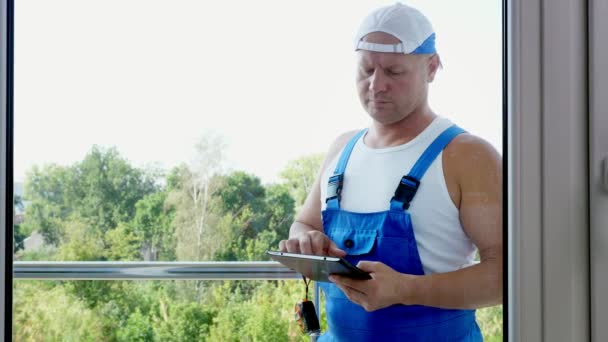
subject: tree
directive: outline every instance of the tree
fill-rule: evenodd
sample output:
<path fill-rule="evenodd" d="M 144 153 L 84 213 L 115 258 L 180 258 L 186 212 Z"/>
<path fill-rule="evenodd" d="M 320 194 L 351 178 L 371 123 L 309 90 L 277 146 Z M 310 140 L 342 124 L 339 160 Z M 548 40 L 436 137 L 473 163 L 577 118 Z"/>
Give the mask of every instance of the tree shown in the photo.
<path fill-rule="evenodd" d="M 14 253 L 23 248 L 23 240 L 27 237 L 26 233 L 22 231 L 20 222 L 19 224 L 15 219 L 13 226 L 13 251 Z M 17 211 L 21 212 L 25 209 L 21 197 L 18 195 L 14 195 L 13 200 L 13 210 L 16 214 Z"/>
<path fill-rule="evenodd" d="M 295 200 L 298 208 L 303 204 L 308 194 L 312 189 L 315 179 L 320 169 L 324 154 L 312 154 L 288 162 L 287 166 L 285 168 L 280 174 L 280 176 L 290 190 L 290 192 Z"/>
<path fill-rule="evenodd" d="M 92 225 L 100 231 L 104 233 L 108 230 L 116 227 L 119 222 L 126 222 L 132 219 L 136 209 L 135 204 L 145 196 L 158 190 L 154 177 L 130 165 L 128 161 L 122 158 L 115 148 L 104 149 L 94 146 L 91 152 L 86 156 L 82 162 L 77 164 L 74 171 L 76 175 L 75 195 L 72 197 L 78 199 L 78 203 L 74 203 L 80 216 L 91 220 Z"/>
<path fill-rule="evenodd" d="M 89 224 L 86 220 L 74 216 L 62 224 L 64 232 L 57 256 L 57 259 L 63 261 L 92 261 L 105 259 L 104 243 L 102 233 Z"/>
<path fill-rule="evenodd" d="M 195 155 L 190 165 L 182 165 L 177 169 L 172 171 L 168 180 L 168 186 L 173 189 L 169 195 L 169 202 L 176 210 L 173 222 L 176 236 L 176 255 L 179 260 L 187 260 L 194 261 L 207 259 L 216 253 L 205 245 L 206 238 L 210 233 L 210 227 L 214 226 L 218 218 L 211 210 L 211 199 L 219 185 L 214 181 L 223 169 L 224 142 L 220 136 L 210 134 L 203 136 L 195 148 Z"/>
<path fill-rule="evenodd" d="M 14 298 L 14 307 L 13 341 L 101 341 L 106 340 L 102 330 L 102 325 L 96 315 L 79 300 L 70 294 L 61 286 L 49 288 L 43 282 L 19 281 L 15 283 Z"/>
<path fill-rule="evenodd" d="M 58 245 L 60 241 L 62 233 L 60 228 L 61 222 L 71 214 L 74 210 L 75 201 L 73 188 L 74 184 L 74 173 L 73 168 L 59 166 L 54 164 L 50 164 L 41 168 L 34 166 L 26 175 L 24 198 L 30 202 L 25 210 L 24 221 L 21 228 L 25 231 L 30 232 L 38 231 L 42 234 L 47 244 Z"/>
<path fill-rule="evenodd" d="M 209 306 L 205 303 L 166 303 L 161 298 L 161 315 L 156 320 L 155 325 L 155 329 L 157 340 L 162 341 L 198 341 L 205 340 L 209 333 L 209 330 L 217 313 L 218 308 Z"/>
<path fill-rule="evenodd" d="M 282 184 L 277 185 L 271 185 L 266 188 L 266 203 L 268 218 L 268 229 L 272 231 L 276 232 L 277 240 L 272 243 L 278 246 L 278 242 L 288 236 L 290 226 L 294 220 L 295 210 L 295 202 L 290 194 L 287 186 Z"/>
<path fill-rule="evenodd" d="M 119 226 L 106 232 L 104 239 L 106 244 L 105 253 L 106 260 L 117 261 L 130 261 L 141 260 L 142 238 L 141 236 L 136 234 L 126 223 L 119 223 Z"/>
<path fill-rule="evenodd" d="M 84 160 L 69 167 L 63 167 L 52 164 L 41 168 L 35 167 L 26 175 L 25 190 L 25 198 L 31 202 L 26 209 L 24 227 L 28 231 L 39 231 L 44 237 L 46 242 L 57 246 L 62 238 L 61 223 L 74 215 L 86 221 L 95 229 L 103 233 L 116 227 L 119 222 L 131 221 L 135 212 L 135 204 L 146 195 L 158 190 L 155 174 L 150 174 L 133 167 L 119 155 L 115 148 L 105 149 L 94 146 Z"/>
<path fill-rule="evenodd" d="M 129 224 L 131 230 L 138 238 L 142 242 L 141 249 L 145 260 L 174 260 L 174 242 L 171 224 L 174 214 L 173 208 L 166 204 L 167 192 L 161 191 L 146 196 L 137 202 L 136 207 L 136 211 L 133 219 Z"/>

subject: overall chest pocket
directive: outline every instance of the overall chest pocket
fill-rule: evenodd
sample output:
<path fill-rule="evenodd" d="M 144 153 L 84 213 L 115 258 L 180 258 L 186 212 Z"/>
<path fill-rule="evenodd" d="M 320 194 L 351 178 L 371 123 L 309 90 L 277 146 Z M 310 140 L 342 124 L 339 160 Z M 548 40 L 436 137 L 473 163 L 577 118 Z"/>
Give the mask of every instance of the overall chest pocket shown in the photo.
<path fill-rule="evenodd" d="M 378 259 L 375 255 L 377 242 L 377 230 L 366 230 L 346 229 L 334 228 L 327 232 L 327 234 L 336 245 L 347 253 L 346 259 L 352 264 L 356 266 L 360 260 L 365 260 L 374 261 Z M 320 285 L 327 296 L 336 299 L 348 300 L 344 294 L 339 288 L 332 284 L 325 283 Z"/>
<path fill-rule="evenodd" d="M 376 244 L 377 230 L 345 229 L 336 228 L 331 230 L 328 235 L 336 245 L 347 253 L 346 259 L 350 261 L 350 258 L 364 257 L 372 252 Z"/>

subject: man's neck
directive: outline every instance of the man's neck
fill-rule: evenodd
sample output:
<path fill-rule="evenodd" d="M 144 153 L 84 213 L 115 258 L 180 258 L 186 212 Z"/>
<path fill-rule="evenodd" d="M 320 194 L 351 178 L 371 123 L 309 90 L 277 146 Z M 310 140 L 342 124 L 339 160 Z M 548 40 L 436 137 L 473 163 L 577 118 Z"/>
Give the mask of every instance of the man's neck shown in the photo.
<path fill-rule="evenodd" d="M 373 148 L 383 148 L 401 145 L 406 143 L 412 140 L 428 127 L 437 116 L 427 107 L 425 110 L 413 112 L 405 118 L 395 123 L 389 124 L 384 124 L 374 121 L 367 134 L 364 141 L 367 146 Z"/>

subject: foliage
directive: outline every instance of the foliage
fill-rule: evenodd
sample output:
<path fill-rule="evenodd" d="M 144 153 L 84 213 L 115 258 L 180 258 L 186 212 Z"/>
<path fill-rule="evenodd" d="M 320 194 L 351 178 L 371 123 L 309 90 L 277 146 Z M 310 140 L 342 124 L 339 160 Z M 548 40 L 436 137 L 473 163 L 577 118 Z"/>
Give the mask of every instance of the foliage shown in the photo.
<path fill-rule="evenodd" d="M 25 219 L 23 223 L 23 229 L 30 232 L 39 231 L 44 237 L 46 242 L 53 245 L 58 245 L 61 237 L 61 232 L 57 227 L 61 224 L 62 220 L 68 217 L 70 213 L 74 211 L 75 202 L 73 196 L 74 173 L 72 168 L 52 164 L 40 168 L 35 166 L 26 174 L 25 191 L 24 197 L 30 202 L 25 211 Z"/>
<path fill-rule="evenodd" d="M 21 226 L 21 224 L 14 221 L 13 226 L 13 251 L 16 252 L 23 249 L 23 241 L 27 236 L 27 234 Z M 19 210 L 21 213 L 24 209 L 24 205 L 22 199 L 19 195 L 14 195 L 13 200 L 13 205 L 14 211 L 16 214 Z"/>
<path fill-rule="evenodd" d="M 173 208 L 166 203 L 167 193 L 162 191 L 145 196 L 135 204 L 136 209 L 134 217 L 129 224 L 129 232 L 135 235 L 134 239 L 140 243 L 145 255 L 144 260 L 170 260 L 174 259 L 174 239 L 171 224 L 174 214 Z"/>
<path fill-rule="evenodd" d="M 201 340 L 209 335 L 209 329 L 216 314 L 217 309 L 204 304 L 194 303 L 183 303 L 167 304 L 161 300 L 161 315 L 156 320 L 155 324 L 156 340 L 163 341 L 192 341 Z"/>
<path fill-rule="evenodd" d="M 477 321 L 479 325 L 483 335 L 485 341 L 490 342 L 497 342 L 503 340 L 503 312 L 502 305 L 484 308 L 477 310 Z"/>
<path fill-rule="evenodd" d="M 218 313 L 210 332 L 209 341 L 307 341 L 311 339 L 300 332 L 294 320 L 293 309 L 296 302 L 301 299 L 302 292 L 301 284 L 291 281 L 283 281 L 279 282 L 265 282 L 259 285 L 256 292 L 251 296 L 244 296 L 237 287 L 234 291 L 229 284 L 214 287 L 214 305 L 225 308 Z"/>
<path fill-rule="evenodd" d="M 49 288 L 43 284 L 35 282 L 27 282 L 17 281 L 15 288 L 13 308 L 14 312 L 13 333 L 13 340 L 18 341 L 98 341 L 104 340 L 102 327 L 94 312 L 87 308 L 80 300 L 76 299 L 66 292 L 64 288 L 60 286 Z"/>
<path fill-rule="evenodd" d="M 251 261 L 268 260 L 265 250 L 278 248 L 278 241 L 287 236 L 296 211 L 310 190 L 322 159 L 321 155 L 308 156 L 290 162 L 281 174 L 283 183 L 264 185 L 257 176 L 240 171 L 224 173 L 222 167 L 223 143 L 219 137 L 207 136 L 198 144 L 193 162 L 172 169 L 163 181 L 158 178 L 163 172 L 151 172 L 134 168 L 113 149 L 94 148 L 83 160 L 69 167 L 50 165 L 30 170 L 26 183 L 25 221 L 15 232 L 40 231 L 48 244 L 40 250 L 16 253 L 17 260 L 123 261 L 147 260 L 232 260 Z M 13 339 L 22 341 L 308 341 L 294 322 L 293 307 L 303 297 L 304 287 L 301 281 L 240 281 L 220 282 L 196 280 L 192 281 L 109 281 L 15 282 L 15 326 Z M 478 310 L 478 321 L 487 341 L 497 341 L 502 338 L 502 307 Z M 327 329 L 322 296 L 321 301 L 321 327 Z"/>
<path fill-rule="evenodd" d="M 324 155 L 325 154 L 312 154 L 295 160 L 289 161 L 285 169 L 281 172 L 280 177 L 282 178 L 289 189 L 298 207 L 300 207 L 304 202 L 314 183 L 315 178 L 320 170 Z"/>
<path fill-rule="evenodd" d="M 51 246 L 43 246 L 40 248 L 35 250 L 24 252 L 26 251 L 20 251 L 15 254 L 15 261 L 52 261 L 56 260 L 57 247 Z"/>
<path fill-rule="evenodd" d="M 59 247 L 57 256 L 57 260 L 70 261 L 104 260 L 104 243 L 100 231 L 92 227 L 85 221 L 76 217 L 72 217 L 62 224 L 63 229 L 62 239 L 63 243 Z"/>
<path fill-rule="evenodd" d="M 142 241 L 142 236 L 137 234 L 129 227 L 124 223 L 119 223 L 118 227 L 107 231 L 104 239 L 106 243 L 106 247 L 104 255 L 107 260 L 118 261 L 133 261 L 140 260 Z"/>
<path fill-rule="evenodd" d="M 25 185 L 25 197 L 29 202 L 25 212 L 24 229 L 30 232 L 38 230 L 43 236 L 48 244 L 58 245 L 61 241 L 63 232 L 60 228 L 63 221 L 73 216 L 81 217 L 95 230 L 103 234 L 108 230 L 116 227 L 118 223 L 130 220 L 135 214 L 135 203 L 145 196 L 158 190 L 154 177 L 132 166 L 120 156 L 115 148 L 105 149 L 94 146 L 84 160 L 68 168 L 51 164 L 42 168 L 34 167 L 27 173 Z"/>
<path fill-rule="evenodd" d="M 150 321 L 150 317 L 142 314 L 138 307 L 134 312 L 130 314 L 128 319 L 125 325 L 121 327 L 117 330 L 116 335 L 118 341 L 152 341 L 154 336 L 153 328 Z"/>

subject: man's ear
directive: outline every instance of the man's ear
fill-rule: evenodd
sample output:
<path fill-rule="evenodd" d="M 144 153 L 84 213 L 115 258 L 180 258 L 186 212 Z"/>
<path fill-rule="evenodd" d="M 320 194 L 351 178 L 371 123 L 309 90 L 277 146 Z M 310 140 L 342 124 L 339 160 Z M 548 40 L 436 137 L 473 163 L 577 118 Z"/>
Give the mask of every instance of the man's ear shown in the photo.
<path fill-rule="evenodd" d="M 433 82 L 436 73 L 441 64 L 441 62 L 438 54 L 434 54 L 428 58 L 427 65 L 428 69 L 427 78 L 428 83 L 429 83 Z"/>

